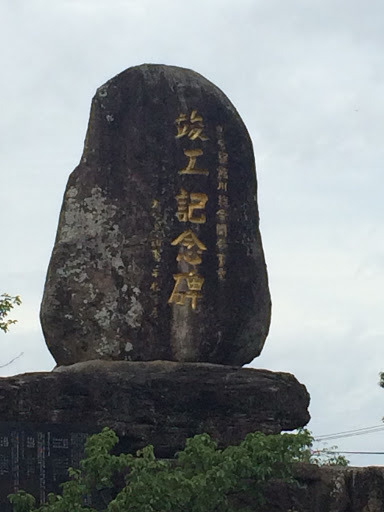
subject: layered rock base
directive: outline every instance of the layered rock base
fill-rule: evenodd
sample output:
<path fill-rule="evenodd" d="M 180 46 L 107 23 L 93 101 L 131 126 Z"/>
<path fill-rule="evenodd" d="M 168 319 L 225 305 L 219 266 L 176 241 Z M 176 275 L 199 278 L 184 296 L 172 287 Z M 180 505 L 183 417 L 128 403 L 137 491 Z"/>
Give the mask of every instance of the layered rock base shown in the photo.
<path fill-rule="evenodd" d="M 237 505 L 244 507 L 249 506 L 251 510 L 259 512 L 384 512 L 384 467 L 342 467 L 338 466 L 322 467 L 306 464 L 299 464 L 293 469 L 296 482 L 289 484 L 278 481 L 271 482 L 266 489 L 266 502 L 264 506 L 256 505 L 251 496 L 240 496 Z"/>
<path fill-rule="evenodd" d="M 108 426 L 114 429 L 121 439 L 121 449 L 132 452 L 148 444 L 153 444 L 159 457 L 172 457 L 176 451 L 183 448 L 186 439 L 200 433 L 207 432 L 223 446 L 240 442 L 250 432 L 278 433 L 284 430 L 292 430 L 307 424 L 310 417 L 308 411 L 309 395 L 305 387 L 292 374 L 203 363 L 179 363 L 167 361 L 139 362 L 112 362 L 96 360 L 59 368 L 54 372 L 26 374 L 0 379 L 0 415 L 2 422 L 24 422 L 39 424 L 67 425 L 70 432 L 71 425 L 81 425 L 83 431 L 93 432 Z"/>

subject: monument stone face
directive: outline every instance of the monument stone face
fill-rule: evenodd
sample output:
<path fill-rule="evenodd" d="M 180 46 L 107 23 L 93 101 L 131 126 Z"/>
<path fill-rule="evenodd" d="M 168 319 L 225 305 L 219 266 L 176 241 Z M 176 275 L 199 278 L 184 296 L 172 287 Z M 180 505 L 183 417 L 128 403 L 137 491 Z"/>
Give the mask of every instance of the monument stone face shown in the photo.
<path fill-rule="evenodd" d="M 259 229 L 256 174 L 251 140 L 239 115 L 227 97 L 213 84 L 192 70 L 160 65 L 143 65 L 125 70 L 98 89 L 93 100 L 84 150 L 79 166 L 71 173 L 65 193 L 56 239 L 48 271 L 41 310 L 41 322 L 48 347 L 59 366 L 94 359 L 143 361 L 160 359 L 165 360 L 241 365 L 249 362 L 260 353 L 269 330 L 271 305 L 266 268 Z"/>

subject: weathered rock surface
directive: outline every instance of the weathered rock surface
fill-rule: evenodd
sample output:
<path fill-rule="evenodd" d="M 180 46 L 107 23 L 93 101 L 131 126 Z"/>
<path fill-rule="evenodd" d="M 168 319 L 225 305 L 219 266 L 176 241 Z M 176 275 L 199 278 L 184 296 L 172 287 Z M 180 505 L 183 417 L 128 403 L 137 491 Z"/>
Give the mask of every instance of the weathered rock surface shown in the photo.
<path fill-rule="evenodd" d="M 294 473 L 297 483 L 288 484 L 280 481 L 271 482 L 266 488 L 266 502 L 264 506 L 256 505 L 252 497 L 243 495 L 239 496 L 238 505 L 244 508 L 248 505 L 250 509 L 259 512 L 384 512 L 384 467 L 342 467 L 338 466 L 322 467 L 306 464 L 298 464 L 294 469 Z"/>
<path fill-rule="evenodd" d="M 91 359 L 199 361 L 240 365 L 249 362 L 260 353 L 269 329 L 271 304 L 259 227 L 256 177 L 252 144 L 244 124 L 228 98 L 215 86 L 200 75 L 187 69 L 158 65 L 144 65 L 126 70 L 99 88 L 93 100 L 88 130 L 81 162 L 71 175 L 66 189 L 55 243 L 47 277 L 41 311 L 41 322 L 48 347 L 58 364 L 70 364 Z"/>
<path fill-rule="evenodd" d="M 24 374 L 0 379 L 0 417 L 2 422 L 27 422 L 31 424 L 56 424 L 67 425 L 69 433 L 72 425 L 81 425 L 84 432 L 93 432 L 106 426 L 113 428 L 120 435 L 122 448 L 128 451 L 134 451 L 150 443 L 154 445 L 158 456 L 171 457 L 178 450 L 184 447 L 186 439 L 198 433 L 208 432 L 224 446 L 241 441 L 247 433 L 258 430 L 267 433 L 275 433 L 304 426 L 309 420 L 308 406 L 309 396 L 305 387 L 290 374 L 202 363 L 150 362 L 121 362 L 92 361 L 61 368 L 53 372 Z"/>

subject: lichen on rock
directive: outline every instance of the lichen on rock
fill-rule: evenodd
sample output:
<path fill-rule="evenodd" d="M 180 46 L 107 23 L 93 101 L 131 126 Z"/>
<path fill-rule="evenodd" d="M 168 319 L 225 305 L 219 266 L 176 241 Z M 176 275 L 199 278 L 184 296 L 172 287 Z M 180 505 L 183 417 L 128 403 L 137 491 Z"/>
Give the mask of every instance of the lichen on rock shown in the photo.
<path fill-rule="evenodd" d="M 266 268 L 259 229 L 256 174 L 251 141 L 242 120 L 226 96 L 209 81 L 191 70 L 161 65 L 143 65 L 126 70 L 98 89 L 93 100 L 84 150 L 80 163 L 70 176 L 65 194 L 55 243 L 48 271 L 41 310 L 41 321 L 47 344 L 58 364 L 69 364 L 96 358 L 108 359 L 201 361 L 240 365 L 249 362 L 260 353 L 268 333 L 271 307 Z"/>

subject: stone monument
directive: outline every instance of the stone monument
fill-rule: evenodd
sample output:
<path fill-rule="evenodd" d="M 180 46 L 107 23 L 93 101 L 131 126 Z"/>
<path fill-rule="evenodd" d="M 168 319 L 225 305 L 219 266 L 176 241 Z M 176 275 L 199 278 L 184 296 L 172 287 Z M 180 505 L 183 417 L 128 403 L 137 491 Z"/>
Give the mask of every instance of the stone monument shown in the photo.
<path fill-rule="evenodd" d="M 165 65 L 143 65 L 126 70 L 99 88 L 93 100 L 84 150 L 79 166 L 71 174 L 65 193 L 57 235 L 47 277 L 41 311 L 41 322 L 48 347 L 58 364 L 65 365 L 92 359 L 121 360 L 164 360 L 243 365 L 259 355 L 269 329 L 271 305 L 265 262 L 259 228 L 255 166 L 251 140 L 239 115 L 227 97 L 214 85 L 200 75 L 190 70 Z"/>
<path fill-rule="evenodd" d="M 34 494 L 39 504 L 45 502 L 49 492 L 58 492 L 70 465 L 78 468 L 87 436 L 109 425 L 120 436 L 118 451 L 131 452 L 153 443 L 157 457 L 172 458 L 185 444 L 187 438 L 206 431 L 223 447 L 240 442 L 250 432 L 276 433 L 305 426 L 309 420 L 307 389 L 291 374 L 240 367 L 260 354 L 269 330 L 271 302 L 259 227 L 256 178 L 252 145 L 245 126 L 228 98 L 214 85 L 193 71 L 169 66 L 145 65 L 128 69 L 99 88 L 93 100 L 84 151 L 80 163 L 69 178 L 44 292 L 40 318 L 47 344 L 58 365 L 55 371 L 19 375 L 0 379 L 0 512 L 12 512 L 7 495 L 21 488 Z M 298 467 L 294 469 L 301 485 L 272 481 L 266 490 L 267 510 L 340 511 L 383 510 L 383 470 Z M 97 496 L 85 496 L 85 504 L 104 511 L 105 503 L 97 504 Z M 241 503 L 252 506 L 252 496 L 240 496 Z"/>
<path fill-rule="evenodd" d="M 222 447 L 240 442 L 250 432 L 276 433 L 301 427 L 309 421 L 307 389 L 290 374 L 240 367 L 260 354 L 269 329 L 271 304 L 259 226 L 254 156 L 248 132 L 232 104 L 218 88 L 194 71 L 163 65 L 143 65 L 126 70 L 98 89 L 94 98 L 83 154 L 67 185 L 41 307 L 41 320 L 46 342 L 57 363 L 56 371 L 27 374 L 0 379 L 0 509 L 8 512 L 7 494 L 21 487 L 35 494 L 40 503 L 66 479 L 67 466 L 79 464 L 86 436 L 109 425 L 120 436 L 119 450 L 131 452 L 153 443 L 156 455 L 169 458 L 184 447 L 187 438 L 207 431 Z"/>

